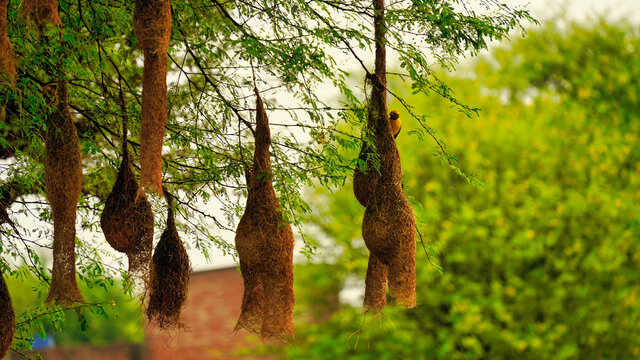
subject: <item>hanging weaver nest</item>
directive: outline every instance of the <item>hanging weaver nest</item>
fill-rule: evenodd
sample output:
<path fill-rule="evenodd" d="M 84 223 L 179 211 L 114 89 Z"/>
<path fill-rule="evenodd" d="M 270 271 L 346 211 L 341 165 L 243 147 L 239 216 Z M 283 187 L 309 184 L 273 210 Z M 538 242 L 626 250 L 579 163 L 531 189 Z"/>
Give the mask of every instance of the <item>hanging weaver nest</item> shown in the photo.
<path fill-rule="evenodd" d="M 415 238 L 416 226 L 412 209 L 402 189 L 402 172 L 399 153 L 391 131 L 386 105 L 386 90 L 383 79 L 377 78 L 373 80 L 372 101 L 377 150 L 380 158 L 380 177 L 375 186 L 367 204 L 363 220 L 362 233 L 366 245 L 370 251 L 369 267 L 367 273 L 364 305 L 367 310 L 380 310 L 386 305 L 385 286 L 388 279 L 389 292 L 398 304 L 410 307 L 415 307 Z"/>
<path fill-rule="evenodd" d="M 125 131 L 122 160 L 115 184 L 107 199 L 100 219 L 103 232 L 107 241 L 114 249 L 127 255 L 129 263 L 129 271 L 135 279 L 141 280 L 145 287 L 148 279 L 153 242 L 153 224 L 154 220 L 151 205 L 143 194 L 136 199 L 138 188 L 136 178 L 130 166 L 130 155 L 126 143 L 126 126 Z"/>
<path fill-rule="evenodd" d="M 269 147 L 270 145 L 270 133 L 268 120 L 261 97 L 256 89 L 256 116 L 255 145 L 253 168 L 248 172 L 248 196 L 245 211 L 237 227 L 235 241 L 244 283 L 244 293 L 240 315 L 235 330 L 242 328 L 261 334 L 263 338 L 274 337 L 285 338 L 293 335 L 293 307 L 294 303 L 293 282 L 293 233 L 290 224 L 283 224 L 283 213 L 279 210 L 281 206 L 272 185 Z"/>
<path fill-rule="evenodd" d="M 16 70 L 14 53 L 8 36 L 8 21 L 7 16 L 8 0 L 0 0 L 0 81 L 4 82 L 5 77 L 8 79 L 10 84 L 14 84 L 17 75 Z"/>
<path fill-rule="evenodd" d="M 168 204 L 168 215 L 166 227 L 155 250 L 152 260 L 150 282 L 150 292 L 148 305 L 146 313 L 149 320 L 155 320 L 162 329 L 170 329 L 183 327 L 180 321 L 180 313 L 187 297 L 191 268 L 187 252 L 182 243 L 175 225 L 174 214 L 170 195 L 165 191 Z"/>
<path fill-rule="evenodd" d="M 4 358 L 10 347 L 14 337 L 15 329 L 15 315 L 10 296 L 4 277 L 0 273 L 0 359 Z"/>
<path fill-rule="evenodd" d="M 81 192 L 82 180 L 82 167 L 77 130 L 72 120 L 67 99 L 67 89 L 65 81 L 60 81 L 56 84 L 48 85 L 43 88 L 43 92 L 50 106 L 57 107 L 47 118 L 47 131 L 44 162 L 44 172 L 46 196 L 52 211 L 54 227 L 52 280 L 47 302 L 56 302 L 62 304 L 74 302 L 79 302 L 83 300 L 76 282 L 75 257 L 75 232 L 76 210 Z"/>
<path fill-rule="evenodd" d="M 140 186 L 141 192 L 150 186 L 155 191 L 162 195 L 162 146 L 167 116 L 167 87 L 166 83 L 167 61 L 167 52 L 171 31 L 171 9 L 169 0 L 136 0 L 134 11 L 134 29 L 138 43 L 144 52 L 143 84 L 142 102 L 140 154 L 141 175 Z"/>
<path fill-rule="evenodd" d="M 29 22 L 35 23 L 40 28 L 47 23 L 56 26 L 62 25 L 58 10 L 58 0 L 24 0 L 21 9 L 21 15 Z"/>
<path fill-rule="evenodd" d="M 370 105 L 367 114 L 367 126 L 363 133 L 363 144 L 358 157 L 358 164 L 354 172 L 353 187 L 353 191 L 356 198 L 362 206 L 366 206 L 372 193 L 376 183 L 380 176 L 379 172 L 375 168 L 372 158 L 375 154 L 375 151 L 371 145 L 367 143 L 366 137 L 368 136 L 368 133 L 373 131 L 374 116 L 373 115 L 372 107 Z"/>

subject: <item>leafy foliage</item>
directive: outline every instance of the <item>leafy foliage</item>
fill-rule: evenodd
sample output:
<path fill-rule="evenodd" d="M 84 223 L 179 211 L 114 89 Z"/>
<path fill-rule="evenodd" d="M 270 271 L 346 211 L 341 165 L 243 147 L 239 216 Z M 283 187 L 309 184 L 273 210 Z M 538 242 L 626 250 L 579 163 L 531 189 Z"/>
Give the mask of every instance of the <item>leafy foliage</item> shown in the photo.
<path fill-rule="evenodd" d="M 95 345 L 106 345 L 114 342 L 139 343 L 143 341 L 143 331 L 140 304 L 134 299 L 122 292 L 122 284 L 117 283 L 105 282 L 92 288 L 81 284 L 81 289 L 87 301 L 87 305 L 78 305 L 67 311 L 59 307 L 51 308 L 43 304 L 47 290 L 38 279 L 31 275 L 26 267 L 17 268 L 15 275 L 7 279 L 8 284 L 12 289 L 11 293 L 17 315 L 22 319 L 18 326 L 19 330 L 14 347 L 19 348 L 29 348 L 35 334 L 43 339 L 47 337 L 53 337 L 56 344 L 65 345 L 83 343 L 89 343 Z"/>
<path fill-rule="evenodd" d="M 405 189 L 423 206 L 415 208 L 422 238 L 438 252 L 438 263 L 430 252 L 418 252 L 418 307 L 414 310 L 391 309 L 379 318 L 363 317 L 358 308 L 347 307 L 335 313 L 327 323 L 297 326 L 299 343 L 286 350 L 289 358 L 322 359 L 340 358 L 361 359 L 421 358 L 426 359 L 627 359 L 639 356 L 640 342 L 636 334 L 640 331 L 639 222 L 640 152 L 637 148 L 640 118 L 635 108 L 622 105 L 639 89 L 638 85 L 600 78 L 604 72 L 624 79 L 637 71 L 636 56 L 621 56 L 640 44 L 640 34 L 629 25 L 601 21 L 587 24 L 570 23 L 563 33 L 552 23 L 479 60 L 458 78 L 447 79 L 463 102 L 482 108 L 481 117 L 470 119 L 452 110 L 449 104 L 437 98 L 417 96 L 406 99 L 430 115 L 430 125 L 438 129 L 465 168 L 478 172 L 486 185 L 480 190 L 470 186 L 453 173 L 442 170 L 431 150 L 412 137 L 398 137 L 405 175 Z M 315 235 L 319 242 L 335 243 L 336 249 L 325 255 L 327 270 L 306 269 L 317 278 L 332 279 L 334 273 L 345 274 L 347 281 L 335 279 L 332 286 L 349 289 L 349 277 L 364 278 L 366 253 L 360 235 L 361 209 L 347 188 L 332 195 L 321 191 L 310 203 L 324 205 L 314 208 Z M 620 97 L 614 100 L 607 95 L 584 98 L 584 92 L 598 93 L 605 86 Z M 442 266 L 443 274 L 427 264 L 431 261 Z M 597 54 L 576 62 L 576 54 Z M 564 87 L 550 86 L 558 81 Z"/>

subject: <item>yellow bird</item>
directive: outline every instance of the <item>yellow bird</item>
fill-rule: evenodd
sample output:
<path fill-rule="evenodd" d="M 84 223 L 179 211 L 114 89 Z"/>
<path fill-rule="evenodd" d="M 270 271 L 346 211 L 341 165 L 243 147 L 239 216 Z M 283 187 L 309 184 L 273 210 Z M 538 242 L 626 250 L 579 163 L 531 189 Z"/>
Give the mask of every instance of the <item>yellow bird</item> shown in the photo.
<path fill-rule="evenodd" d="M 397 138 L 397 137 L 400 132 L 402 125 L 399 114 L 397 110 L 391 110 L 390 114 L 389 115 L 391 128 L 392 132 L 394 135 L 394 139 Z"/>

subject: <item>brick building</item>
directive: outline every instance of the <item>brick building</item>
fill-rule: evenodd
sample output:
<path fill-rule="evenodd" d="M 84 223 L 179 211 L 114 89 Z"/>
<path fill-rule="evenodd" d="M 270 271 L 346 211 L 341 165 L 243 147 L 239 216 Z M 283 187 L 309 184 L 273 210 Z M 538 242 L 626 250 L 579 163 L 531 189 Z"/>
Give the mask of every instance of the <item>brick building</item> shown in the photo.
<path fill-rule="evenodd" d="M 254 359 L 259 358 L 251 355 L 251 349 L 261 344 L 259 338 L 244 331 L 234 332 L 235 323 L 239 315 L 243 292 L 243 282 L 240 272 L 234 267 L 212 270 L 195 273 L 190 284 L 188 301 L 182 312 L 181 319 L 187 327 L 186 331 L 176 334 L 160 331 L 149 324 L 146 330 L 146 359 L 151 360 L 178 359 L 182 360 L 201 359 Z"/>

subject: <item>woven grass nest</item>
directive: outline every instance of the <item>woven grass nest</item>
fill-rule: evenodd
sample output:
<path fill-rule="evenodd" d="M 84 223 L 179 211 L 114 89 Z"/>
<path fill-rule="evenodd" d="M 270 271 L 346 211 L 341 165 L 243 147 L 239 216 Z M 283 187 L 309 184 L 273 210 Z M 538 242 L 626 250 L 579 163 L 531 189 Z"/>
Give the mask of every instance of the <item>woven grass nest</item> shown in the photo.
<path fill-rule="evenodd" d="M 416 227 L 413 211 L 402 189 L 402 172 L 399 153 L 391 131 L 386 104 L 386 89 L 384 79 L 374 78 L 371 99 L 377 150 L 380 158 L 380 177 L 377 181 L 367 203 L 362 226 L 362 234 L 366 245 L 370 252 L 369 267 L 367 271 L 364 305 L 366 310 L 381 310 L 386 304 L 386 290 L 387 280 L 391 297 L 400 305 L 415 308 L 415 287 L 416 283 L 415 270 L 415 237 Z"/>
<path fill-rule="evenodd" d="M 141 168 L 140 181 L 140 188 L 142 192 L 148 187 L 162 195 L 162 146 L 167 116 L 167 87 L 166 83 L 167 63 L 167 52 L 171 31 L 171 8 L 169 0 L 136 0 L 134 11 L 134 29 L 137 41 L 144 53 L 143 81 L 140 144 L 140 164 Z"/>
<path fill-rule="evenodd" d="M 10 84 L 14 84 L 17 75 L 15 62 L 15 58 L 11 44 L 8 35 L 8 21 L 7 16 L 8 0 L 0 0 L 0 82 L 8 81 Z"/>
<path fill-rule="evenodd" d="M 127 255 L 129 263 L 129 271 L 135 280 L 141 280 L 145 287 L 148 281 L 150 263 L 153 244 L 153 230 L 154 220 L 151 205 L 144 195 L 137 197 L 138 185 L 130 164 L 130 155 L 127 148 L 126 127 L 123 142 L 122 160 L 114 186 L 106 201 L 104 209 L 101 215 L 101 227 L 107 241 L 114 249 Z"/>
<path fill-rule="evenodd" d="M 294 303 L 293 280 L 293 233 L 290 224 L 283 224 L 283 213 L 278 210 L 281 206 L 272 185 L 269 147 L 271 142 L 268 118 L 260 94 L 256 88 L 256 119 L 254 159 L 252 169 L 248 171 L 248 196 L 245 211 L 237 227 L 235 241 L 244 283 L 244 292 L 240 316 L 235 329 L 243 328 L 259 334 L 264 338 L 274 337 L 284 339 L 293 336 L 293 309 Z"/>
<path fill-rule="evenodd" d="M 166 227 L 156 247 L 152 260 L 148 303 L 146 313 L 149 320 L 154 321 L 163 329 L 171 329 L 183 327 L 180 321 L 180 314 L 186 300 L 191 272 L 191 268 L 187 252 L 179 236 L 175 223 L 173 207 L 170 194 L 165 191 L 168 204 L 168 214 Z"/>
<path fill-rule="evenodd" d="M 56 109 L 47 117 L 47 128 L 44 163 L 45 192 L 52 211 L 54 228 L 52 277 L 50 291 L 46 301 L 64 304 L 84 301 L 76 283 L 75 256 L 75 226 L 77 205 L 80 197 L 82 184 L 82 167 L 77 130 L 72 120 L 67 99 L 67 86 L 63 80 L 43 87 L 43 92 L 51 107 Z"/>
<path fill-rule="evenodd" d="M 47 23 L 56 26 L 62 25 L 58 10 L 58 0 L 24 0 L 21 7 L 21 14 L 24 19 L 35 24 L 40 28 Z"/>
<path fill-rule="evenodd" d="M 1 273 L 0 276 L 0 359 L 4 358 L 10 348 L 14 337 L 15 329 L 15 315 L 7 285 Z"/>

